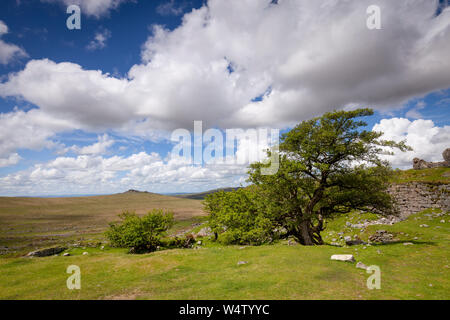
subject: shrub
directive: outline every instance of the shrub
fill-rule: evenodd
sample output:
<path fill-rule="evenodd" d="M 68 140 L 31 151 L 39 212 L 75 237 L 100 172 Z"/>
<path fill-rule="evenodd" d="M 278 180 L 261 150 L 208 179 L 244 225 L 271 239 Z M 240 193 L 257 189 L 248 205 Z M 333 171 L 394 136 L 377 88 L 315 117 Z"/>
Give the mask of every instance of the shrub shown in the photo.
<path fill-rule="evenodd" d="M 135 213 L 125 212 L 119 215 L 121 222 L 119 223 L 110 223 L 110 227 L 106 232 L 106 236 L 111 243 L 112 246 L 119 247 L 133 248 L 134 253 L 155 251 L 161 242 L 161 238 L 164 234 L 173 224 L 173 213 L 170 212 L 166 213 L 161 210 L 155 209 L 142 217 L 137 216 Z"/>
<path fill-rule="evenodd" d="M 215 234 L 220 242 L 227 244 L 248 244 L 257 245 L 269 242 L 276 237 L 274 223 L 271 218 L 265 211 L 260 208 L 262 204 L 254 188 L 245 188 L 230 192 L 220 191 L 207 196 L 204 203 L 206 211 L 210 213 L 208 225 Z"/>

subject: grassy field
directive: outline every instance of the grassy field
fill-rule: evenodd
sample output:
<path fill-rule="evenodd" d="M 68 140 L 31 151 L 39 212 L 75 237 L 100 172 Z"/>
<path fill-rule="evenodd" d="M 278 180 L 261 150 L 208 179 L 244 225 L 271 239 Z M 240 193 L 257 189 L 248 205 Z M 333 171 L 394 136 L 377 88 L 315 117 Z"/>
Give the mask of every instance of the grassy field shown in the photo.
<path fill-rule="evenodd" d="M 392 181 L 396 183 L 403 183 L 421 181 L 421 182 L 442 183 L 450 183 L 450 168 L 446 168 L 440 167 L 442 168 L 435 168 L 419 170 L 409 169 L 411 170 L 396 170 Z"/>
<path fill-rule="evenodd" d="M 327 244 L 319 247 L 289 246 L 285 240 L 273 244 L 256 247 L 222 246 L 207 239 L 196 249 L 180 249 L 159 251 L 141 255 L 129 255 L 126 249 L 100 248 L 106 243 L 103 234 L 109 222 L 117 219 L 117 214 L 125 210 L 143 214 L 154 208 L 164 208 L 175 212 L 176 223 L 170 234 L 203 227 L 197 225 L 206 219 L 201 201 L 146 193 L 129 192 L 115 195 L 72 198 L 0 198 L 0 299 L 450 299 L 450 213 L 429 210 L 410 216 L 407 220 L 391 225 L 371 225 L 363 231 L 347 225 L 380 218 L 376 215 L 354 213 L 329 221 L 323 237 Z M 367 265 L 378 265 L 381 269 L 381 290 L 369 290 L 365 284 L 369 274 L 364 270 L 355 268 L 355 264 L 329 260 L 332 254 L 353 254 L 357 260 Z M 398 171 L 395 182 L 401 183 L 413 181 L 448 182 L 450 169 L 415 170 Z M 341 237 L 357 235 L 364 240 L 381 228 L 394 235 L 395 241 L 388 244 L 360 245 L 348 247 L 337 247 L 329 244 L 333 242 L 344 243 Z M 43 258 L 22 257 L 29 251 L 55 245 L 67 245 L 75 243 L 80 246 L 67 249 L 71 256 L 55 256 Z M 70 264 L 81 267 L 81 290 L 69 290 L 66 286 L 67 275 L 66 270 Z M 238 266 L 239 261 L 248 262 Z M 425 223 L 429 227 L 419 227 Z"/>
<path fill-rule="evenodd" d="M 103 241 L 103 233 L 111 221 L 117 220 L 117 215 L 125 210 L 134 211 L 138 214 L 144 214 L 155 208 L 162 208 L 173 211 L 177 223 L 176 228 L 189 226 L 185 221 L 204 216 L 201 201 L 195 200 L 178 198 L 150 193 L 126 192 L 126 193 L 104 196 L 77 197 L 71 198 L 26 198 L 0 197 L 0 253 L 8 255 L 21 255 L 35 249 L 55 245 L 79 242 L 88 244 Z"/>
<path fill-rule="evenodd" d="M 412 216 L 406 220 L 391 226 L 375 225 L 360 234 L 363 239 L 377 230 L 383 229 L 394 234 L 397 241 L 389 244 L 368 246 L 336 247 L 328 245 L 318 247 L 288 246 L 285 241 L 274 244 L 257 247 L 221 246 L 205 240 L 200 249 L 180 249 L 160 251 L 148 254 L 134 255 L 127 254 L 127 250 L 108 248 L 72 248 L 69 257 L 55 256 L 44 258 L 0 258 L 0 299 L 450 299 L 450 260 L 449 213 L 443 215 L 430 210 Z M 366 281 L 369 276 L 364 270 L 355 268 L 355 264 L 330 260 L 331 254 L 353 254 L 357 260 L 369 265 L 378 265 L 381 269 L 381 290 L 369 290 L 366 286 Z M 337 230 L 343 230 L 346 236 L 359 232 L 344 225 L 346 221 L 357 222 L 371 217 L 353 214 L 348 217 L 339 218 L 329 224 L 325 239 L 332 238 Z M 81 290 L 68 290 L 66 286 L 66 267 L 75 264 L 81 268 Z M 246 261 L 248 264 L 238 265 L 238 261 Z M 428 224 L 428 228 L 421 228 L 420 224 Z M 406 247 L 403 242 L 415 243 Z M 86 250 L 89 255 L 81 255 Z"/>

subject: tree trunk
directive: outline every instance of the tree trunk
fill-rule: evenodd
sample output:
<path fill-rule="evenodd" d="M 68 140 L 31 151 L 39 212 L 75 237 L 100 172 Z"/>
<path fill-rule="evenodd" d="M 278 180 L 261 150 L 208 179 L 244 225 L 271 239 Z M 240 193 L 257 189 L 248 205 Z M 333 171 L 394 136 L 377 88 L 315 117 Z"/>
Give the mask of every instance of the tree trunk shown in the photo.
<path fill-rule="evenodd" d="M 303 245 L 311 246 L 314 245 L 314 241 L 312 235 L 311 224 L 309 220 L 305 220 L 300 223 L 299 228 L 299 242 Z"/>
<path fill-rule="evenodd" d="M 321 222 L 317 227 L 313 225 L 310 220 L 304 220 L 299 223 L 298 227 L 291 233 L 295 236 L 300 244 L 309 246 L 316 245 L 323 245 L 324 243 L 320 233 L 323 229 Z"/>

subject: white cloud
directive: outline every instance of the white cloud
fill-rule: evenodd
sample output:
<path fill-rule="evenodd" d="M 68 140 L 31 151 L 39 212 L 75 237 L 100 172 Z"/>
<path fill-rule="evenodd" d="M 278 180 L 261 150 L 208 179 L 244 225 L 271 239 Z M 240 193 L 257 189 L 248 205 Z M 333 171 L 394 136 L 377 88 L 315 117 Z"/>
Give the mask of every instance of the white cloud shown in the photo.
<path fill-rule="evenodd" d="M 86 47 L 87 49 L 92 51 L 102 49 L 106 47 L 106 43 L 109 38 L 111 37 L 111 32 L 107 29 L 103 29 L 105 30 L 100 31 L 95 34 L 94 39 L 90 41 L 90 42 Z"/>
<path fill-rule="evenodd" d="M 56 133 L 77 129 L 96 133 L 105 131 L 154 139 L 166 138 L 171 130 L 181 127 L 191 129 L 193 120 L 203 120 L 204 128 L 215 127 L 227 128 L 264 126 L 286 127 L 315 115 L 338 108 L 369 106 L 385 111 L 434 91 L 450 88 L 450 22 L 448 9 L 434 19 L 436 0 L 376 1 L 382 10 L 382 30 L 368 30 L 366 26 L 366 9 L 373 1 L 285 0 L 274 6 L 269 0 L 222 1 L 210 0 L 207 5 L 184 15 L 182 24 L 172 32 L 156 25 L 142 49 L 142 63 L 132 66 L 126 78 L 118 78 L 98 70 L 85 70 L 79 65 L 68 62 L 56 63 L 47 59 L 30 61 L 22 71 L 9 75 L 8 80 L 0 83 L 0 97 L 19 97 L 35 105 L 40 109 L 26 112 L 17 111 L 0 115 L 0 149 L 8 160 L 20 148 L 42 148 L 52 143 L 51 138 Z M 444 142 L 436 142 L 448 136 L 448 127 L 438 128 L 428 122 L 418 122 L 402 119 L 378 124 L 392 134 L 398 130 L 398 138 L 405 137 L 425 159 L 430 151 L 434 155 Z M 157 163 L 139 165 L 123 179 L 129 179 L 127 183 L 138 181 L 144 185 L 153 181 L 172 181 L 168 178 L 207 180 L 226 176 L 231 170 L 217 171 L 164 164 L 159 171 Z M 77 157 L 79 164 L 90 159 L 98 172 L 82 171 L 77 174 L 63 173 L 64 179 L 77 177 L 89 181 L 98 177 L 99 181 L 109 181 L 115 170 L 103 170 L 95 163 L 132 161 L 121 158 L 109 160 L 91 155 Z M 119 6 L 123 1 L 46 0 L 81 5 L 83 12 L 98 17 Z M 34 174 L 58 178 L 60 171 L 41 171 L 56 169 L 43 167 Z M 400 166 L 409 165 L 411 153 L 395 157 L 394 162 Z M 21 173 L 7 178 L 16 181 L 30 177 Z M 428 132 L 422 136 L 420 129 Z"/>
<path fill-rule="evenodd" d="M 80 155 L 95 155 L 104 154 L 115 142 L 115 140 L 110 138 L 107 134 L 102 135 L 104 136 L 99 136 L 98 138 L 98 142 L 94 143 L 94 144 L 83 147 L 80 147 L 76 145 L 69 147 L 64 148 L 57 153 L 62 154 L 69 152 L 73 152 Z"/>
<path fill-rule="evenodd" d="M 351 105 L 363 105 L 384 109 L 402 105 L 407 100 L 434 91 L 450 87 L 450 22 L 447 11 L 435 18 L 436 3 L 429 0 L 379 1 L 383 18 L 383 30 L 368 30 L 366 26 L 366 9 L 371 1 L 327 1 L 285 0 L 274 6 L 270 1 L 248 0 L 240 2 L 210 0 L 208 5 L 185 15 L 181 26 L 171 32 L 155 25 L 153 34 L 144 45 L 142 53 L 143 63 L 130 68 L 128 79 L 120 79 L 70 63 L 57 63 L 47 60 L 31 61 L 24 70 L 10 77 L 9 82 L 0 85 L 0 96 L 20 95 L 54 116 L 71 116 L 90 127 L 121 127 L 137 121 L 146 122 L 152 129 L 168 129 L 191 126 L 192 120 L 201 119 L 208 125 L 224 127 L 287 126 L 326 111 Z M 262 101 L 251 101 L 265 92 Z"/>
<path fill-rule="evenodd" d="M 98 18 L 105 15 L 109 14 L 111 10 L 117 9 L 122 3 L 134 1 L 132 0 L 41 0 L 41 2 L 56 3 L 60 3 L 66 6 L 73 5 L 78 5 L 81 9 L 81 13 Z"/>
<path fill-rule="evenodd" d="M 167 15 L 173 15 L 177 16 L 182 14 L 185 6 L 186 4 L 184 3 L 180 4 L 175 2 L 175 0 L 171 0 L 163 3 L 159 5 L 156 9 L 157 13 L 164 16 Z"/>
<path fill-rule="evenodd" d="M 244 181 L 245 166 L 197 167 L 180 158 L 175 158 L 164 161 L 158 154 L 141 152 L 127 157 L 114 156 L 109 158 L 95 155 L 81 155 L 77 157 L 60 157 L 43 164 L 38 164 L 26 170 L 10 174 L 0 179 L 0 195 L 25 195 L 93 193 L 105 193 L 122 192 L 130 188 L 162 192 L 186 192 L 233 185 L 237 185 Z"/>
<path fill-rule="evenodd" d="M 0 157 L 0 167 L 5 167 L 17 164 L 21 159 L 21 158 L 17 153 L 13 153 L 7 156 L 9 157 L 6 158 Z"/>
<path fill-rule="evenodd" d="M 40 111 L 49 117 L 71 122 L 73 126 L 79 129 L 95 128 L 100 130 L 119 126 L 129 119 L 129 115 L 133 113 L 130 98 L 126 93 L 129 84 L 127 80 L 110 77 L 100 71 L 88 70 L 83 70 L 79 65 L 66 62 L 58 64 L 46 59 L 41 60 L 32 60 L 28 62 L 24 70 L 9 76 L 9 81 L 0 85 L 0 96 L 12 95 L 20 97 L 38 106 Z"/>
<path fill-rule="evenodd" d="M 405 115 L 405 116 L 409 118 L 418 119 L 423 118 L 422 113 L 421 115 L 420 110 L 424 109 L 426 106 L 425 102 L 423 101 L 419 101 L 415 106 L 415 107 L 409 110 Z"/>
<path fill-rule="evenodd" d="M 450 126 L 439 127 L 434 125 L 433 121 L 420 119 L 413 121 L 403 118 L 394 118 L 390 119 L 384 119 L 374 126 L 372 130 L 384 132 L 384 139 L 398 141 L 406 140 L 406 143 L 414 149 L 410 152 L 404 152 L 396 151 L 393 156 L 384 156 L 385 159 L 389 160 L 394 167 L 398 167 L 404 169 L 412 168 L 412 161 L 415 157 L 429 161 L 438 162 L 443 160 L 442 153 L 445 149 L 450 147 Z"/>
<path fill-rule="evenodd" d="M 17 58 L 27 57 L 27 53 L 21 48 L 16 45 L 8 43 L 7 43 L 0 39 L 0 64 L 4 64 L 5 65 Z M 8 28 L 6 24 L 2 21 L 0 19 L 0 37 L 7 33 L 8 33 Z"/>
<path fill-rule="evenodd" d="M 27 112 L 18 110 L 8 113 L 0 113 L 0 154 L 3 159 L 11 159 L 7 161 L 2 161 L 3 166 L 16 164 L 14 159 L 18 160 L 16 154 L 16 150 L 23 149 L 40 150 L 44 148 L 50 148 L 55 146 L 54 142 L 50 139 L 55 133 L 74 129 L 69 121 L 60 120 L 50 117 L 45 113 L 37 109 L 33 109 Z"/>

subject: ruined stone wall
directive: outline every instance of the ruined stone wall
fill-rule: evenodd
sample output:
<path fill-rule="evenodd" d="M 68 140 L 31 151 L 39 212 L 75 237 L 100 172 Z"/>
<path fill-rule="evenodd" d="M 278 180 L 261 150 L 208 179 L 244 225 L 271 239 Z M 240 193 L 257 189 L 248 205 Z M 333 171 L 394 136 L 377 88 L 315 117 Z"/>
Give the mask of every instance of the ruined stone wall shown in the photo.
<path fill-rule="evenodd" d="M 440 208 L 445 212 L 450 210 L 450 183 L 413 182 L 408 183 L 394 184 L 389 188 L 389 192 L 397 202 L 397 207 L 401 218 L 404 219 L 410 215 L 424 210 L 430 208 Z"/>

